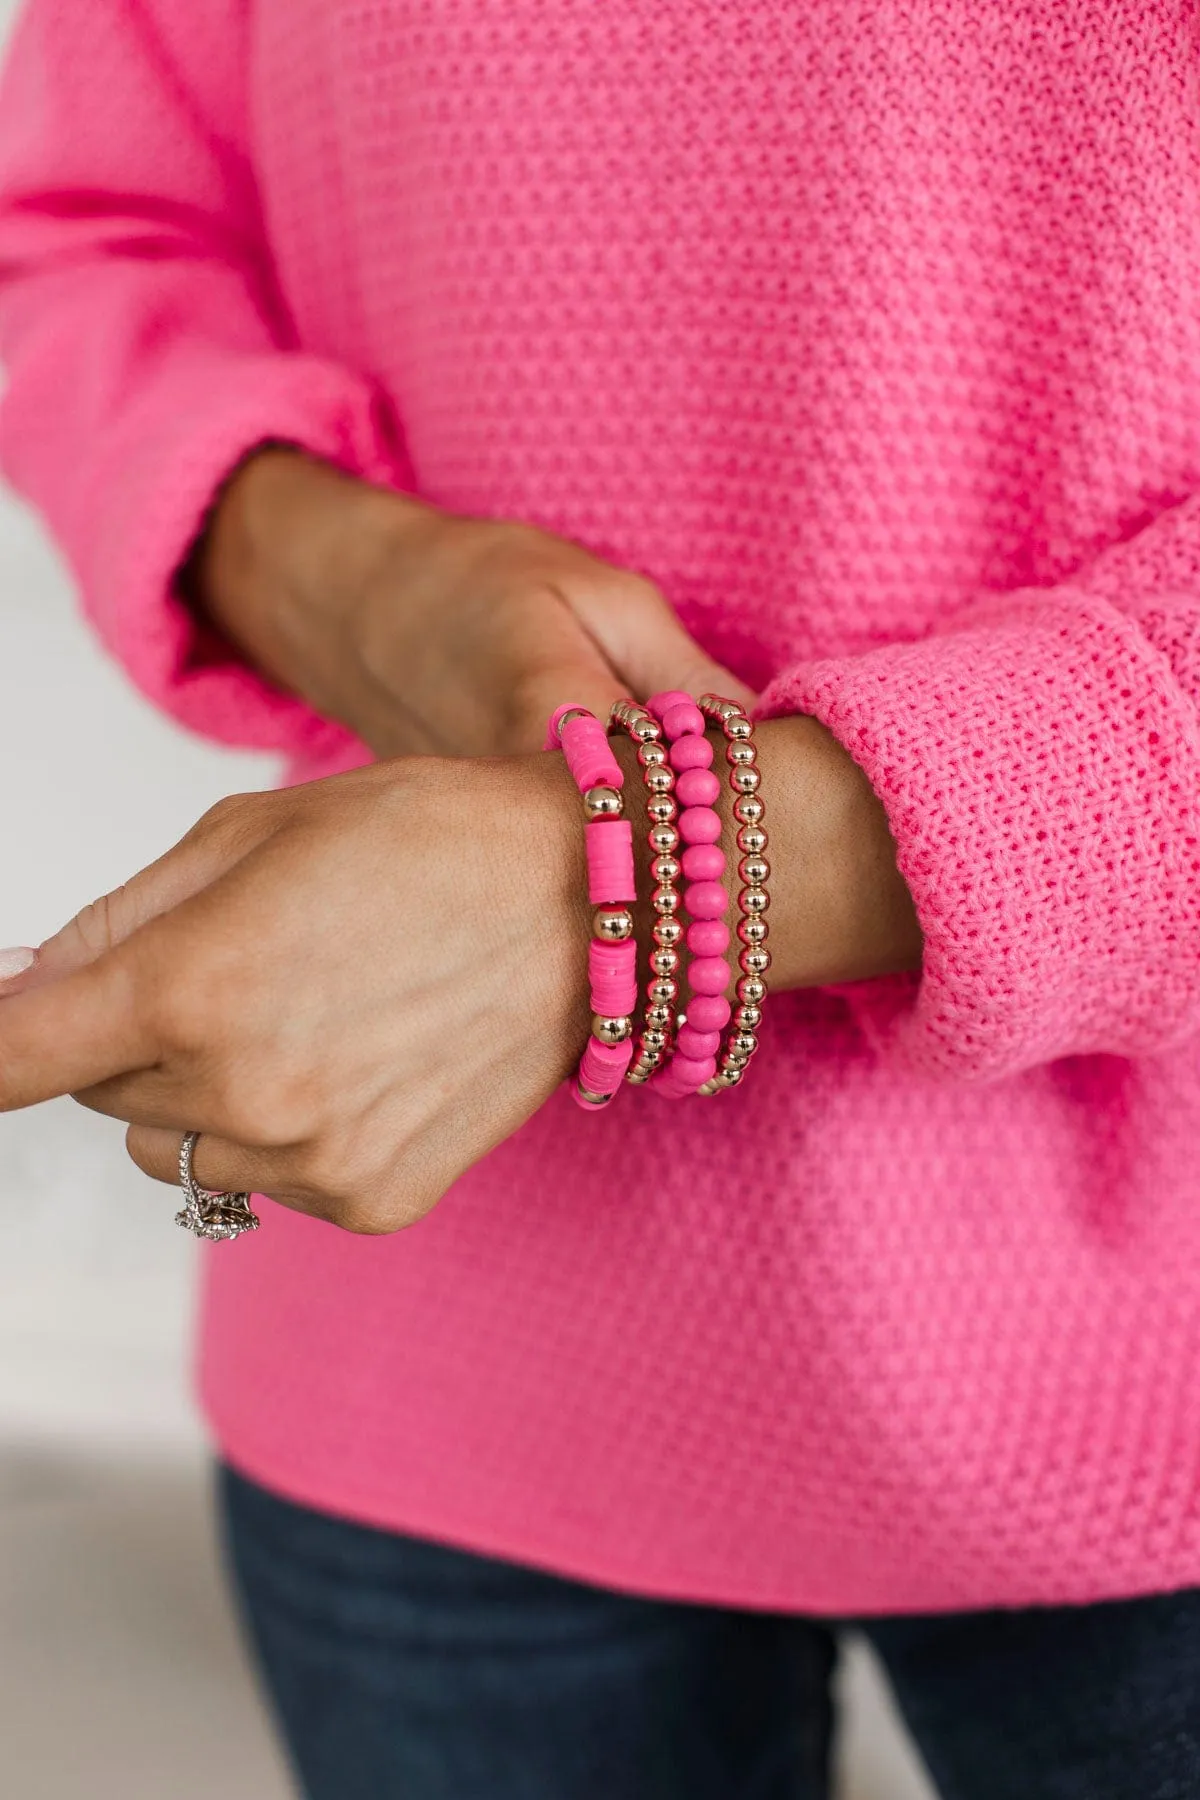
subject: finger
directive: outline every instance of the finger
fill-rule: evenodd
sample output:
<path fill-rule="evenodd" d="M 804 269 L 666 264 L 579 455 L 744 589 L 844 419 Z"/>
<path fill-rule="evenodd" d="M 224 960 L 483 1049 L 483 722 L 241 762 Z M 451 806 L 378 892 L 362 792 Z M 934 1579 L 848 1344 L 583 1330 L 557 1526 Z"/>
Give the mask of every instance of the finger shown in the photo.
<path fill-rule="evenodd" d="M 36 976 L 38 957 L 37 950 L 25 947 L 14 947 L 0 950 L 0 994 L 7 995 L 18 992 L 31 985 Z"/>
<path fill-rule="evenodd" d="M 197 1184 L 209 1192 L 264 1193 L 274 1198 L 288 1191 L 285 1160 L 279 1153 L 252 1150 L 204 1133 L 196 1144 L 191 1169 Z M 152 1179 L 176 1187 L 180 1184 L 179 1161 L 184 1132 L 132 1126 L 126 1134 L 126 1148 L 133 1162 Z"/>
<path fill-rule="evenodd" d="M 143 1013 L 138 1009 L 131 960 L 116 953 L 64 979 L 0 998 L 0 1111 L 17 1110 L 147 1066 L 157 1061 L 157 1048 Z"/>
<path fill-rule="evenodd" d="M 262 836 L 264 795 L 236 795 L 214 806 L 179 843 L 116 890 L 91 903 L 41 946 L 31 980 L 39 982 L 64 976 L 84 967 L 125 941 L 150 920 L 174 908 L 228 871 Z"/>
<path fill-rule="evenodd" d="M 641 699 L 668 688 L 678 688 L 696 695 L 709 691 L 750 706 L 756 698 L 754 691 L 705 651 L 684 627 L 667 601 L 650 583 L 631 581 L 616 585 L 602 596 L 572 595 L 571 602 L 585 626 L 633 693 Z"/>
<path fill-rule="evenodd" d="M 210 1101 L 199 1084 L 160 1063 L 72 1091 L 71 1097 L 84 1108 L 129 1125 L 181 1133 L 186 1130 L 220 1134 L 230 1123 L 217 1102 Z"/>

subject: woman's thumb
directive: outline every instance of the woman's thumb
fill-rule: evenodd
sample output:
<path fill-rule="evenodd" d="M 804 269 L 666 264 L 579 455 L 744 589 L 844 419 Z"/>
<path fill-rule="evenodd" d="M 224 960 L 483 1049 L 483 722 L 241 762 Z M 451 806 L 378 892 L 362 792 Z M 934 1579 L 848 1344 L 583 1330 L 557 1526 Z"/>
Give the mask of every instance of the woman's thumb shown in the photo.
<path fill-rule="evenodd" d="M 687 632 L 661 593 L 650 583 L 636 577 L 624 577 L 600 595 L 570 600 L 581 622 L 628 685 L 632 695 L 640 699 L 673 687 L 698 695 L 708 690 L 750 706 L 756 697 L 754 691 L 714 658 Z"/>

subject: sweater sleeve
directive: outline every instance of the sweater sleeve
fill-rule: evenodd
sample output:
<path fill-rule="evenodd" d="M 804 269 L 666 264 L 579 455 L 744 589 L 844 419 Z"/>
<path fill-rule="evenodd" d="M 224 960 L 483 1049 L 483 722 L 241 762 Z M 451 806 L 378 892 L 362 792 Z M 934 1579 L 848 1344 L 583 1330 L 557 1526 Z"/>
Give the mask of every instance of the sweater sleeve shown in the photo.
<path fill-rule="evenodd" d="M 223 481 L 250 450 L 266 441 L 288 441 L 363 477 L 396 484 L 402 457 L 385 404 L 371 382 L 351 367 L 298 351 L 266 250 L 243 124 L 247 55 L 243 0 L 30 0 L 0 88 L 0 349 L 10 378 L 0 417 L 0 464 L 14 485 L 41 511 L 73 567 L 92 621 L 143 691 L 189 726 L 232 744 L 319 755 L 351 740 L 256 674 L 195 621 L 176 592 L 176 576 Z"/>
<path fill-rule="evenodd" d="M 1200 1032 L 1200 499 L 1178 503 L 1060 587 L 986 597 L 929 637 L 842 659 L 809 662 L 780 674 L 763 697 L 764 714 L 803 711 L 819 717 L 863 768 L 885 805 L 925 935 L 922 976 L 864 983 L 846 992 L 880 1052 L 936 1078 L 995 1079 L 1062 1057 L 1095 1052 L 1142 1058 L 1169 1050 Z"/>

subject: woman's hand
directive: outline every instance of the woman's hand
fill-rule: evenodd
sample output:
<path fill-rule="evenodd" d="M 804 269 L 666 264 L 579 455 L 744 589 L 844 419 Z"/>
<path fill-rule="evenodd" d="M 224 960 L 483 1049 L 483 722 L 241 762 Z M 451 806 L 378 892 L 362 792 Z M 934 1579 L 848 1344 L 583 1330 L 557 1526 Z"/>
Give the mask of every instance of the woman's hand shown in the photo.
<path fill-rule="evenodd" d="M 590 925 L 579 800 L 561 758 L 542 755 L 496 762 L 413 758 L 279 793 L 235 797 L 216 806 L 174 850 L 43 945 L 35 975 L 20 977 L 0 1000 L 0 1107 L 8 1110 L 71 1091 L 90 1108 L 130 1122 L 129 1153 L 149 1175 L 174 1182 L 182 1132 L 200 1130 L 196 1178 L 212 1190 L 256 1191 L 360 1233 L 393 1232 L 426 1214 L 461 1173 L 519 1127 L 568 1073 L 588 1034 L 587 947 Z"/>
<path fill-rule="evenodd" d="M 642 699 L 660 688 L 711 689 L 748 701 L 750 692 L 691 640 L 660 593 L 643 577 L 604 563 L 572 543 L 526 525 L 459 517 L 346 477 L 294 451 L 268 448 L 249 460 L 228 485 L 187 575 L 193 600 L 246 656 L 272 678 L 355 731 L 380 757 L 422 753 L 475 757 L 540 749 L 546 717 L 565 696 L 605 716 L 613 699 L 629 693 Z"/>

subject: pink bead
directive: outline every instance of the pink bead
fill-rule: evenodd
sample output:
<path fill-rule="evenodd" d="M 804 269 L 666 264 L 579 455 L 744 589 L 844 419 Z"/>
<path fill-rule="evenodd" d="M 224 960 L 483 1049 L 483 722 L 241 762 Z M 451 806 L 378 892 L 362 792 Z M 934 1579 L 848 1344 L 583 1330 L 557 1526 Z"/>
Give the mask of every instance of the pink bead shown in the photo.
<path fill-rule="evenodd" d="M 578 1079 L 582 1087 L 595 1094 L 612 1094 L 617 1092 L 632 1058 L 634 1045 L 630 1039 L 616 1046 L 604 1045 L 594 1038 L 589 1038 L 579 1066 Z"/>
<path fill-rule="evenodd" d="M 689 881 L 718 880 L 725 874 L 725 856 L 715 843 L 697 843 L 685 850 L 681 859 L 681 867 L 685 878 Z"/>
<path fill-rule="evenodd" d="M 685 735 L 694 734 L 704 735 L 706 727 L 704 716 L 694 702 L 689 700 L 670 707 L 664 714 L 661 722 L 664 730 L 673 741 Z"/>
<path fill-rule="evenodd" d="M 720 1030 L 708 1031 L 700 1031 L 690 1025 L 685 1024 L 678 1032 L 677 1041 L 677 1052 L 685 1057 L 700 1061 L 716 1056 L 721 1044 L 721 1034 Z"/>
<path fill-rule="evenodd" d="M 669 752 L 670 765 L 678 772 L 710 768 L 714 755 L 714 745 L 705 737 L 688 736 L 680 739 L 671 745 Z"/>
<path fill-rule="evenodd" d="M 683 1086 L 686 1093 L 693 1093 L 716 1074 L 717 1065 L 714 1056 L 698 1060 L 677 1053 L 672 1062 L 672 1068 L 676 1081 Z"/>
<path fill-rule="evenodd" d="M 590 822 L 586 828 L 586 844 L 589 880 L 589 897 L 592 905 L 608 905 L 634 902 L 636 895 L 631 823 L 626 820 L 599 820 Z"/>
<path fill-rule="evenodd" d="M 710 920 L 720 918 L 727 910 L 729 898 L 724 886 L 718 882 L 701 882 L 690 884 L 685 891 L 684 904 L 692 920 Z"/>
<path fill-rule="evenodd" d="M 722 995 L 729 984 L 732 972 L 729 964 L 725 959 L 714 957 L 701 957 L 691 960 L 688 971 L 688 980 L 693 992 L 698 995 Z"/>
<path fill-rule="evenodd" d="M 686 934 L 687 947 L 696 957 L 722 956 L 729 947 L 730 939 L 729 927 L 717 918 L 704 918 L 690 925 Z"/>
<path fill-rule="evenodd" d="M 688 808 L 679 815 L 678 831 L 687 844 L 697 843 L 714 844 L 720 839 L 721 825 L 717 814 L 708 806 Z"/>
<path fill-rule="evenodd" d="M 665 713 L 673 706 L 692 703 L 692 696 L 681 690 L 667 690 L 651 696 L 646 703 L 648 709 L 656 719 L 661 722 Z"/>
<path fill-rule="evenodd" d="M 593 1011 L 607 1017 L 620 1017 L 633 1014 L 638 998 L 636 962 L 637 946 L 631 939 L 616 944 L 594 939 L 589 944 L 589 972 L 591 1003 Z"/>
<path fill-rule="evenodd" d="M 686 1014 L 688 1023 L 700 1031 L 721 1031 L 728 1023 L 732 1014 L 731 1002 L 722 996 L 701 994 L 691 998 L 687 1005 Z"/>
<path fill-rule="evenodd" d="M 719 795 L 721 786 L 719 778 L 707 769 L 698 768 L 685 771 L 677 777 L 675 792 L 678 802 L 684 806 L 713 806 Z"/>
<path fill-rule="evenodd" d="M 597 785 L 605 785 L 620 789 L 624 783 L 624 774 L 614 755 L 603 726 L 591 715 L 577 715 L 566 722 L 561 734 L 562 748 L 573 778 L 582 793 Z"/>

